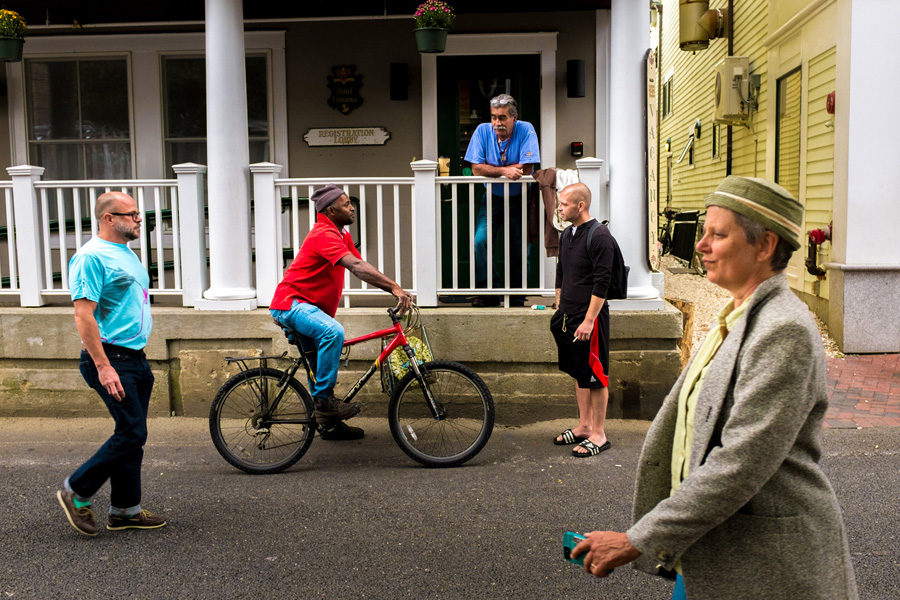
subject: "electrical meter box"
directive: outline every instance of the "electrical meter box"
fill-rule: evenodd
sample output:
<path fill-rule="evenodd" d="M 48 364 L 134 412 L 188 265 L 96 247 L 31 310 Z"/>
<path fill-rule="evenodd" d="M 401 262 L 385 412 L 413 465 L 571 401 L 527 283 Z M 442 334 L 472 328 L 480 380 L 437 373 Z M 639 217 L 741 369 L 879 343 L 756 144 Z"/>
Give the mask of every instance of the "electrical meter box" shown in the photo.
<path fill-rule="evenodd" d="M 750 112 L 749 57 L 739 56 L 725 57 L 716 67 L 715 78 L 714 103 L 715 107 L 714 116 L 715 122 L 729 124 L 744 124 L 749 120 Z"/>

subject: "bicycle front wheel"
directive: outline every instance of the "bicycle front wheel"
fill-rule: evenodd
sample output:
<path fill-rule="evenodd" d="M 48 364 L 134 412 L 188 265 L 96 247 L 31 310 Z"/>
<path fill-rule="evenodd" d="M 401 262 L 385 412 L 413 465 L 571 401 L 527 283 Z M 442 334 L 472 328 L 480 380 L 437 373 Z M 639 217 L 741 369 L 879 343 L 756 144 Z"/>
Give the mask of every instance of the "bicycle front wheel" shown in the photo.
<path fill-rule="evenodd" d="M 268 368 L 243 371 L 228 380 L 218 392 L 211 407 L 209 420 L 211 437 L 218 452 L 231 464 L 247 473 L 266 474 L 282 471 L 297 462 L 309 448 L 315 434 L 314 405 L 307 391 L 295 378 L 289 378 L 282 391 L 278 384 L 284 375 L 282 371 Z"/>
<path fill-rule="evenodd" d="M 448 361 L 435 361 L 420 365 L 427 387 L 436 403 L 439 412 L 436 416 L 425 397 L 425 391 L 410 370 L 398 384 L 389 404 L 389 424 L 393 437 L 402 450 L 413 459 L 427 466 L 436 467 L 456 466 L 469 460 L 478 454 L 488 441 L 493 429 L 495 417 L 494 402 L 486 385 L 476 373 L 462 364 Z"/>

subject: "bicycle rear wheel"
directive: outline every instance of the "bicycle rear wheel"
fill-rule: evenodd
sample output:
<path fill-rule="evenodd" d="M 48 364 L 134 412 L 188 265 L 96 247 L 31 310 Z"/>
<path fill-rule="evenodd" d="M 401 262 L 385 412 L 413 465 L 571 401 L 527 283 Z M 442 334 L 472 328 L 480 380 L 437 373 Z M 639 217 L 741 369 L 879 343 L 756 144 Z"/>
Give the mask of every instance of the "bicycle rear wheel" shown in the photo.
<path fill-rule="evenodd" d="M 464 365 L 448 361 L 433 361 L 420 366 L 428 387 L 442 414 L 436 418 L 426 400 L 424 391 L 412 371 L 406 374 L 397 385 L 389 404 L 389 424 L 394 439 L 404 452 L 419 463 L 433 467 L 448 467 L 462 464 L 477 455 L 489 440 L 495 420 L 494 402 L 486 385 L 476 373 Z"/>
<path fill-rule="evenodd" d="M 211 406 L 209 421 L 211 437 L 218 452 L 231 464 L 247 473 L 262 474 L 279 472 L 296 463 L 308 449 L 313 440 L 316 424 L 313 415 L 314 405 L 306 389 L 294 378 L 287 379 L 284 391 L 273 410 L 272 407 L 281 391 L 278 385 L 284 374 L 281 370 L 266 368 L 243 371 L 228 380 L 218 392 Z"/>

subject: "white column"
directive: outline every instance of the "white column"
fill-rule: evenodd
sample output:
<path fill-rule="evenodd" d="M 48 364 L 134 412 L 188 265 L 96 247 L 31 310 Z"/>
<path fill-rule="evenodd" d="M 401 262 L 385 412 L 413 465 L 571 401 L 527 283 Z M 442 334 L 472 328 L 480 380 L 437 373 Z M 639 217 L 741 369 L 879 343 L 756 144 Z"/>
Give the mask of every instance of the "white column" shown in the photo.
<path fill-rule="evenodd" d="M 206 166 L 192 163 L 186 163 L 172 166 L 178 182 L 178 213 L 180 225 L 180 243 L 181 253 L 183 306 L 190 307 L 195 306 L 197 302 L 202 300 L 202 295 L 208 284 L 206 235 L 204 174 L 207 170 Z"/>
<path fill-rule="evenodd" d="M 282 166 L 271 163 L 258 163 L 249 166 L 253 179 L 254 201 L 254 224 L 255 236 L 257 301 L 260 306 L 268 306 L 274 294 L 275 289 L 283 277 L 283 256 L 281 230 L 281 198 L 276 194 L 275 179 L 282 171 Z"/>
<path fill-rule="evenodd" d="M 646 161 L 643 153 L 646 134 L 643 118 L 645 79 L 643 73 L 644 55 L 648 47 L 649 8 L 646 3 L 629 0 L 612 0 L 610 36 L 610 85 L 609 148 L 608 160 L 610 183 L 610 217 L 611 227 L 621 248 L 626 265 L 630 266 L 628 300 L 628 309 L 662 310 L 664 304 L 652 282 L 648 263 L 646 214 L 648 209 L 645 193 Z M 618 307 L 625 308 L 625 304 L 619 303 Z"/>
<path fill-rule="evenodd" d="M 834 127 L 834 217 L 832 261 L 826 264 L 829 287 L 829 330 L 844 353 L 895 353 L 900 351 L 900 313 L 895 306 L 900 290 L 900 244 L 897 240 L 896 225 L 900 217 L 897 191 L 900 187 L 900 171 L 896 166 L 896 141 L 894 119 L 896 99 L 900 93 L 900 80 L 885 73 L 886 40 L 892 39 L 896 23 L 900 17 L 900 3 L 889 0 L 838 0 L 837 52 Z"/>
<path fill-rule="evenodd" d="M 421 160 L 411 163 L 415 179 L 414 195 L 413 236 L 414 285 L 416 292 L 416 303 L 422 307 L 437 307 L 438 257 L 440 234 L 437 227 L 436 196 L 436 172 L 438 163 L 430 160 Z"/>
<path fill-rule="evenodd" d="M 41 291 L 43 286 L 44 273 L 42 256 L 43 252 L 40 233 L 41 229 L 37 197 L 34 183 L 39 180 L 44 172 L 45 168 L 26 165 L 6 168 L 13 182 L 13 204 L 20 303 L 24 307 L 37 307 L 45 304 Z"/>
<path fill-rule="evenodd" d="M 249 158 L 242 0 L 206 0 L 206 82 L 210 275 L 210 287 L 195 307 L 204 310 L 246 310 L 257 308 L 256 291 L 253 286 L 252 276 L 249 195 Z"/>

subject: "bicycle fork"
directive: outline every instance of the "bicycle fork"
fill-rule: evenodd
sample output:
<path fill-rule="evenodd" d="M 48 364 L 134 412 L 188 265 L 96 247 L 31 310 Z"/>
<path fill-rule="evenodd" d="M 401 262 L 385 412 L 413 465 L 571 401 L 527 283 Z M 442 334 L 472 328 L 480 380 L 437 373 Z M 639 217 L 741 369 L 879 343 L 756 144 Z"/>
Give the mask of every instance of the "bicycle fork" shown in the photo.
<path fill-rule="evenodd" d="M 408 344 L 402 347 L 409 358 L 409 364 L 412 371 L 423 392 L 426 402 L 435 420 L 441 420 L 446 417 L 446 412 L 435 399 L 429 383 L 427 375 L 423 373 L 419 367 L 419 363 L 415 358 L 415 350 Z"/>

